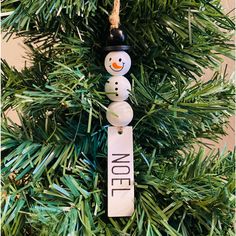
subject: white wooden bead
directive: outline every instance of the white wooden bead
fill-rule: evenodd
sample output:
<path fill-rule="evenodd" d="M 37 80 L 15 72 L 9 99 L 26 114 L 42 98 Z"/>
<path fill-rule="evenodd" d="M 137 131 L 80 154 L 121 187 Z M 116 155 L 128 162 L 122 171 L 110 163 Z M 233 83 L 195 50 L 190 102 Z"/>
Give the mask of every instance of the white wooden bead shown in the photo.
<path fill-rule="evenodd" d="M 133 112 L 132 108 L 127 102 L 123 101 L 121 102 L 112 102 L 108 107 L 107 114 L 106 112 L 106 117 L 109 123 L 114 126 L 126 126 L 132 121 L 133 117 Z"/>
<path fill-rule="evenodd" d="M 109 73 L 112 75 L 124 75 L 130 70 L 131 64 L 131 59 L 129 55 L 124 51 L 113 51 L 109 53 L 108 53 L 105 59 L 105 67 L 108 73 Z"/>
<path fill-rule="evenodd" d="M 131 85 L 127 78 L 126 78 L 123 76 L 112 76 L 112 77 L 108 79 L 105 85 L 105 91 L 108 98 L 112 101 L 123 101 L 127 99 L 128 99 L 131 88 Z"/>

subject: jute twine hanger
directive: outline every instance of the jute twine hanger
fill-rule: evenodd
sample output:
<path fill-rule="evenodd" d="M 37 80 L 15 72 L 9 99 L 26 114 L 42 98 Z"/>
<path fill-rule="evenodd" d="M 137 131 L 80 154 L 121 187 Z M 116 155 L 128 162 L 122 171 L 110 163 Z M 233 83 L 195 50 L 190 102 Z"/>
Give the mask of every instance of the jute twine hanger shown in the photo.
<path fill-rule="evenodd" d="M 111 25 L 110 27 L 111 29 L 118 28 L 119 28 L 120 20 L 120 15 L 119 17 L 120 9 L 120 0 L 114 0 L 114 3 L 112 12 L 110 16 L 109 17 L 109 21 Z"/>

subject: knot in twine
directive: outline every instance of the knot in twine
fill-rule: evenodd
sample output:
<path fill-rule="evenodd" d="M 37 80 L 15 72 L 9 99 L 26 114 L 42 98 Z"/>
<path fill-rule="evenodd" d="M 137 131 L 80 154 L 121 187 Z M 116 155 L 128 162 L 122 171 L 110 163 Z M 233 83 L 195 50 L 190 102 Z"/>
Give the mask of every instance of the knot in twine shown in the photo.
<path fill-rule="evenodd" d="M 120 0 L 114 0 L 114 4 L 112 12 L 110 16 L 109 17 L 109 21 L 111 25 L 110 27 L 111 29 L 116 28 L 118 28 L 120 23 L 120 18 L 119 14 L 120 10 Z"/>

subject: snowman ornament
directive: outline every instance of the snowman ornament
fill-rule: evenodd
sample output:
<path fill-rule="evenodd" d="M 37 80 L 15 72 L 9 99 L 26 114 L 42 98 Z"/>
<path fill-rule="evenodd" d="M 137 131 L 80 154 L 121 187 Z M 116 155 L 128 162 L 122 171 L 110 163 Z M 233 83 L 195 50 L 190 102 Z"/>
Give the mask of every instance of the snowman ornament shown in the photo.
<path fill-rule="evenodd" d="M 131 107 L 125 100 L 128 99 L 131 88 L 130 82 L 128 80 L 124 75 L 128 72 L 131 66 L 131 61 L 130 57 L 127 52 L 123 51 L 113 51 L 108 53 L 105 59 L 105 67 L 107 71 L 111 76 L 107 81 L 105 85 L 105 91 L 109 99 L 114 102 L 109 105 L 107 113 L 107 120 L 111 125 L 121 127 L 126 126 L 132 121 L 133 115 L 133 111 Z"/>
<path fill-rule="evenodd" d="M 111 76 L 106 82 L 105 86 L 105 90 L 107 97 L 113 102 L 109 105 L 106 116 L 108 121 L 112 126 L 118 127 L 123 127 L 128 125 L 132 121 L 133 115 L 133 111 L 130 105 L 125 101 L 128 99 L 131 89 L 131 85 L 129 81 L 125 76 L 129 71 L 131 67 L 131 59 L 127 51 L 131 48 L 127 45 L 124 45 L 125 41 L 125 36 L 122 30 L 118 28 L 113 28 L 115 29 L 111 29 L 110 34 L 108 38 L 108 45 L 105 49 L 108 53 L 105 58 L 105 62 L 104 63 L 106 70 Z"/>
<path fill-rule="evenodd" d="M 104 63 L 106 71 L 108 72 L 110 76 L 105 84 L 105 91 L 107 96 L 111 101 L 111 102 L 107 109 L 106 118 L 111 125 L 108 129 L 108 217 L 124 217 L 131 216 L 134 211 L 134 183 L 133 160 L 133 138 L 132 127 L 128 126 L 133 118 L 133 109 L 127 101 L 131 90 L 131 85 L 129 81 L 125 76 L 129 71 L 131 67 L 131 58 L 127 52 L 130 47 L 124 44 L 125 38 L 123 31 L 118 28 L 112 28 L 108 40 L 108 46 L 104 49 L 107 53 Z"/>

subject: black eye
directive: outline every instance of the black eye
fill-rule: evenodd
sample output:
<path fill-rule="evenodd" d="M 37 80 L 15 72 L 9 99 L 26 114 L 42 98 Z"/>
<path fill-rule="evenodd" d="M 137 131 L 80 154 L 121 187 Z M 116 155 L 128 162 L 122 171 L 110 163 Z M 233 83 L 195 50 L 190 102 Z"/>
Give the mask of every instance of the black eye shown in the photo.
<path fill-rule="evenodd" d="M 116 86 L 118 83 L 119 82 L 115 82 Z"/>
<path fill-rule="evenodd" d="M 111 59 L 113 58 L 109 58 L 109 61 L 113 60 Z"/>
<path fill-rule="evenodd" d="M 123 61 L 121 60 L 123 59 L 119 58 L 119 62 Z"/>

